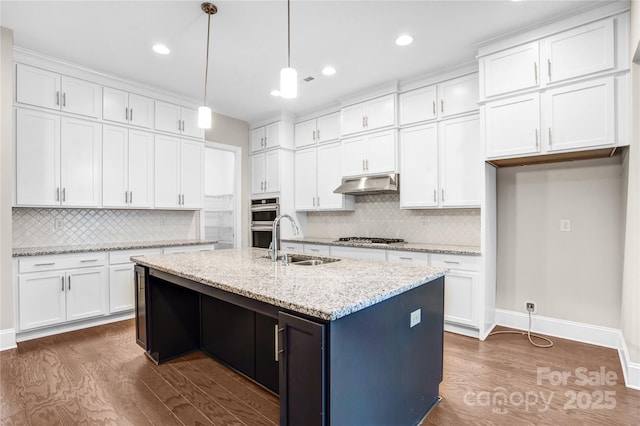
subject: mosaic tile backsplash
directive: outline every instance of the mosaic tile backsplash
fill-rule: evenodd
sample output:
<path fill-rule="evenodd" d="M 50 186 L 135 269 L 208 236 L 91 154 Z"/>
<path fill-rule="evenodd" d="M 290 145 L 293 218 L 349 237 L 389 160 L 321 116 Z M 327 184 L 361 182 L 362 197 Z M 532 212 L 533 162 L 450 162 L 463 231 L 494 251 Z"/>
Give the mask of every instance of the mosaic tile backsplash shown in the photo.
<path fill-rule="evenodd" d="M 78 245 L 99 243 L 176 240 L 197 238 L 198 229 L 197 216 L 194 211 L 132 210 L 81 209 L 13 208 L 13 248 Z"/>
<path fill-rule="evenodd" d="M 402 238 L 409 242 L 435 244 L 470 245 L 480 246 L 480 209 L 462 209 L 400 210 L 399 205 L 399 194 L 381 194 L 379 195 L 361 195 L 356 197 L 355 212 L 307 212 L 307 227 L 306 236 L 321 238 L 332 238 L 352 236 L 371 236 L 387 238 Z"/>

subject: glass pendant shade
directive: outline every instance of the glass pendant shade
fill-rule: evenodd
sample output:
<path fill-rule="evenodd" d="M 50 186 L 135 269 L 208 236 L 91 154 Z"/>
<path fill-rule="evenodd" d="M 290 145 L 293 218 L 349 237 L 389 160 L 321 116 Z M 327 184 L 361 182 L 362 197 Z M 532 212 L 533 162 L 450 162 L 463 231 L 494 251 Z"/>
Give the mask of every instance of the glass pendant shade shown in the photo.
<path fill-rule="evenodd" d="M 200 106 L 198 109 L 198 128 L 210 129 L 212 122 L 212 111 L 209 107 L 205 106 Z"/>
<path fill-rule="evenodd" d="M 288 67 L 281 69 L 280 75 L 280 94 L 282 98 L 289 99 L 297 97 L 297 72 L 294 68 Z"/>

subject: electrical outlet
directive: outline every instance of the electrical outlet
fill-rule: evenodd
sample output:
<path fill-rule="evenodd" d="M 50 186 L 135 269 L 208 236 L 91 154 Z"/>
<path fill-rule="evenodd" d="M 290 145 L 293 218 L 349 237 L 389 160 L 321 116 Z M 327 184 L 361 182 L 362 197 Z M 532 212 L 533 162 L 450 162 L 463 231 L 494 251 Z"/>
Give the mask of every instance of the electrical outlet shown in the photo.
<path fill-rule="evenodd" d="M 422 227 L 426 227 L 427 225 L 427 219 L 422 219 L 421 224 Z"/>
<path fill-rule="evenodd" d="M 525 304 L 525 312 L 529 312 L 533 314 L 537 313 L 536 312 L 536 306 L 535 302 L 530 301 L 526 301 Z"/>
<path fill-rule="evenodd" d="M 415 326 L 421 322 L 421 309 L 418 309 L 410 313 L 410 328 L 414 327 Z"/>
<path fill-rule="evenodd" d="M 561 219 L 560 224 L 560 231 L 563 232 L 570 232 L 571 230 L 571 221 L 568 219 Z"/>
<path fill-rule="evenodd" d="M 64 218 L 56 218 L 54 221 L 54 230 L 63 230 L 64 228 Z"/>

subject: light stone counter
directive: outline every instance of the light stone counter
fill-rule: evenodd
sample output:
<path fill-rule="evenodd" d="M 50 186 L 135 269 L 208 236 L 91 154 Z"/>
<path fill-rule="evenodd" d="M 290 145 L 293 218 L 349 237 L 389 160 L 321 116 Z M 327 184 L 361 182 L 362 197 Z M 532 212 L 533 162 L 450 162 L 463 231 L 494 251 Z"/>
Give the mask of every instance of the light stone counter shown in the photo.
<path fill-rule="evenodd" d="M 420 252 L 449 254 L 468 255 L 480 256 L 481 252 L 479 247 L 475 246 L 451 245 L 437 244 L 409 243 L 399 243 L 387 244 L 373 243 L 347 242 L 337 241 L 337 239 L 325 238 L 306 237 L 304 238 L 298 238 L 282 239 L 281 242 L 287 242 L 313 244 L 336 246 L 357 247 L 387 250 L 407 251 Z"/>
<path fill-rule="evenodd" d="M 213 240 L 199 240 L 187 239 L 185 240 L 174 240 L 143 242 L 128 242 L 108 243 L 79 245 L 59 246 L 27 247 L 29 248 L 13 248 L 12 257 L 34 256 L 76 253 L 137 249 L 150 248 L 169 247 L 182 246 L 205 245 L 218 243 Z"/>
<path fill-rule="evenodd" d="M 315 266 L 284 265 L 280 262 L 275 263 L 266 258 L 267 250 L 251 248 L 189 253 L 133 257 L 133 261 L 139 264 L 197 282 L 296 312 L 327 320 L 335 320 L 397 295 L 443 276 L 448 269 L 441 268 L 349 259 Z"/>

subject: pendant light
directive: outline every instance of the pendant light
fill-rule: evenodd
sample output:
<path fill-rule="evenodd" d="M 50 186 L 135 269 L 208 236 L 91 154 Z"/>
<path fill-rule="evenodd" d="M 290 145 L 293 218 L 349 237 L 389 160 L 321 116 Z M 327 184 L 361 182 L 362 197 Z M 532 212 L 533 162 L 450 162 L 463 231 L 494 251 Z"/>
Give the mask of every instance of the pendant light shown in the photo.
<path fill-rule="evenodd" d="M 210 25 L 211 15 L 216 14 L 217 12 L 217 7 L 211 3 L 206 2 L 201 4 L 202 11 L 208 15 L 207 32 L 206 55 L 205 77 L 204 88 L 203 106 L 200 106 L 198 110 L 198 127 L 201 128 L 207 129 L 211 128 L 211 121 L 212 111 L 207 105 L 207 88 L 208 76 L 209 54 L 210 30 Z"/>
<path fill-rule="evenodd" d="M 287 36 L 288 40 L 287 45 L 287 67 L 282 69 L 280 73 L 280 94 L 282 98 L 290 99 L 297 97 L 297 71 L 291 67 L 290 58 L 290 53 L 291 49 L 290 42 L 290 0 L 287 0 Z"/>

